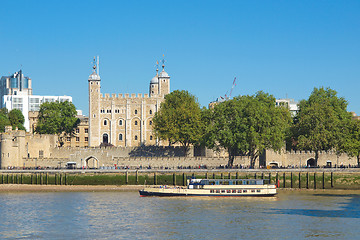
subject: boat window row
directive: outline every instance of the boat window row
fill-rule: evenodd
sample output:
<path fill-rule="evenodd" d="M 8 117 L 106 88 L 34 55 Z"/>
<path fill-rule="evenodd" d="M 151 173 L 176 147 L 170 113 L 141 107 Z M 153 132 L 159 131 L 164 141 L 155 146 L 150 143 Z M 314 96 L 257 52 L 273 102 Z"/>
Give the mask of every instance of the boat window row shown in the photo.
<path fill-rule="evenodd" d="M 199 183 L 205 185 L 261 185 L 265 184 L 269 182 L 268 180 L 258 179 L 250 179 L 252 180 L 244 179 L 236 179 L 232 180 L 228 179 L 223 179 L 219 180 L 215 179 L 210 179 L 212 180 L 203 180 Z"/>
<path fill-rule="evenodd" d="M 230 189 L 226 190 L 222 189 L 223 190 L 217 189 L 212 189 L 211 188 L 210 193 L 249 193 L 247 192 L 256 193 L 254 192 L 259 193 L 262 191 L 259 189 L 248 189 L 250 190 L 246 189 L 234 189 L 228 190 Z"/>

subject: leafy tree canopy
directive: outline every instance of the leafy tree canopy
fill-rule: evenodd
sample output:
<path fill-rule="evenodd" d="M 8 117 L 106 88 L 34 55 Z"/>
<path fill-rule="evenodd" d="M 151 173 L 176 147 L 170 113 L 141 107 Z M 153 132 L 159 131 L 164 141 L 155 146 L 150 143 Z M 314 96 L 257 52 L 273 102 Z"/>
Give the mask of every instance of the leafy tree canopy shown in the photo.
<path fill-rule="evenodd" d="M 264 150 L 269 149 L 280 150 L 284 143 L 285 137 L 290 125 L 291 119 L 289 110 L 284 107 L 275 107 L 275 97 L 261 91 L 252 96 L 240 96 L 219 104 L 213 108 L 210 125 L 207 129 L 207 145 L 211 148 L 217 148 L 222 147 L 228 150 L 229 156 L 229 161 L 228 165 L 232 167 L 235 154 L 238 153 L 249 155 L 251 159 L 250 165 L 254 167 L 256 159 Z"/>
<path fill-rule="evenodd" d="M 23 125 L 25 120 L 23 115 L 21 111 L 17 109 L 14 109 L 9 112 L 8 111 L 6 108 L 2 108 L 1 110 L 0 108 L 0 132 L 4 132 L 5 130 L 5 126 L 9 126 L 11 125 L 14 130 L 16 127 L 20 130 L 25 130 L 25 128 Z"/>
<path fill-rule="evenodd" d="M 10 124 L 10 122 L 8 118 L 5 114 L 1 113 L 0 114 L 0 132 L 4 132 L 5 130 L 5 126 L 9 126 Z"/>
<path fill-rule="evenodd" d="M 68 101 L 63 102 L 47 102 L 43 103 L 40 107 L 38 120 L 35 132 L 42 134 L 54 134 L 58 135 L 60 146 L 64 145 L 63 138 L 65 136 L 72 136 L 79 123 L 79 119 L 76 116 L 76 109 L 74 105 Z"/>
<path fill-rule="evenodd" d="M 167 140 L 171 143 L 180 143 L 185 148 L 185 152 L 187 152 L 190 144 L 199 144 L 203 131 L 203 125 L 201 119 L 201 110 L 196 98 L 187 91 L 183 90 L 176 90 L 165 96 L 165 100 L 161 104 L 159 111 L 155 115 L 153 120 L 154 124 L 154 130 L 156 134 L 160 139 Z"/>
<path fill-rule="evenodd" d="M 295 123 L 293 131 L 296 144 L 296 148 L 306 150 L 311 150 L 315 152 L 315 160 L 317 163 L 319 151 L 323 150 L 327 151 L 328 150 L 334 149 L 340 152 L 344 150 L 342 146 L 346 140 L 347 126 L 351 118 L 350 114 L 346 110 L 347 106 L 347 102 L 343 97 L 339 98 L 336 91 L 329 88 L 324 89 L 323 87 L 320 88 L 315 88 L 307 100 L 302 100 L 299 104 L 299 111 L 295 119 Z"/>
<path fill-rule="evenodd" d="M 348 127 L 349 132 L 349 136 L 346 140 L 343 147 L 344 147 L 344 150 L 348 155 L 357 157 L 357 163 L 359 167 L 360 165 L 360 120 L 358 120 L 352 119 Z"/>
<path fill-rule="evenodd" d="M 21 111 L 17 109 L 12 109 L 8 114 L 8 116 L 10 123 L 13 127 L 13 130 L 16 126 L 19 130 L 25 130 L 25 127 L 23 126 L 25 119 Z"/>

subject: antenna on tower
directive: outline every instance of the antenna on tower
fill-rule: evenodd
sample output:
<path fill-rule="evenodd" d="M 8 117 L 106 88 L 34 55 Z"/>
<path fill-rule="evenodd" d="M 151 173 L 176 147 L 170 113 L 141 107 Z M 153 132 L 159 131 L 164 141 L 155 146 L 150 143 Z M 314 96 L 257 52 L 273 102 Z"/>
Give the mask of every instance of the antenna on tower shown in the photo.
<path fill-rule="evenodd" d="M 99 76 L 99 56 L 97 56 L 97 73 Z"/>

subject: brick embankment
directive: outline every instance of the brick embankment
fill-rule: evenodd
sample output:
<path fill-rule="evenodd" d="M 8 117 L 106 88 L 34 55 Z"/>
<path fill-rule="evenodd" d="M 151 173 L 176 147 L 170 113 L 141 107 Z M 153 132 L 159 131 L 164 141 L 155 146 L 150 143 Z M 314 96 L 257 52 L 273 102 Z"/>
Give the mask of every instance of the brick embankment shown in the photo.
<path fill-rule="evenodd" d="M 94 192 L 117 191 L 135 191 L 140 190 L 144 186 L 136 185 L 124 185 L 120 186 L 114 185 L 98 185 L 94 186 L 88 185 L 65 185 L 67 186 L 61 185 L 41 185 L 19 184 L 2 184 L 0 187 L 0 192 Z"/>

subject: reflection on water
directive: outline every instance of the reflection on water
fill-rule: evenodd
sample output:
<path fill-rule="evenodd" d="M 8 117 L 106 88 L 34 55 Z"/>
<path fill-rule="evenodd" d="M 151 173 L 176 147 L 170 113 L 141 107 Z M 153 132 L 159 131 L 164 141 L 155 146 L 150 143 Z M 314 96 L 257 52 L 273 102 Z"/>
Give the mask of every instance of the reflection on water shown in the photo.
<path fill-rule="evenodd" d="M 65 193 L 0 193 L 0 238 L 57 239 L 129 239 L 250 239 L 283 239 L 330 238 L 334 239 L 357 238 L 359 233 L 358 226 L 360 222 L 360 194 L 323 194 L 298 192 L 282 193 L 272 198 L 213 198 L 209 197 L 193 198 L 140 198 L 137 192 L 69 192 Z"/>

